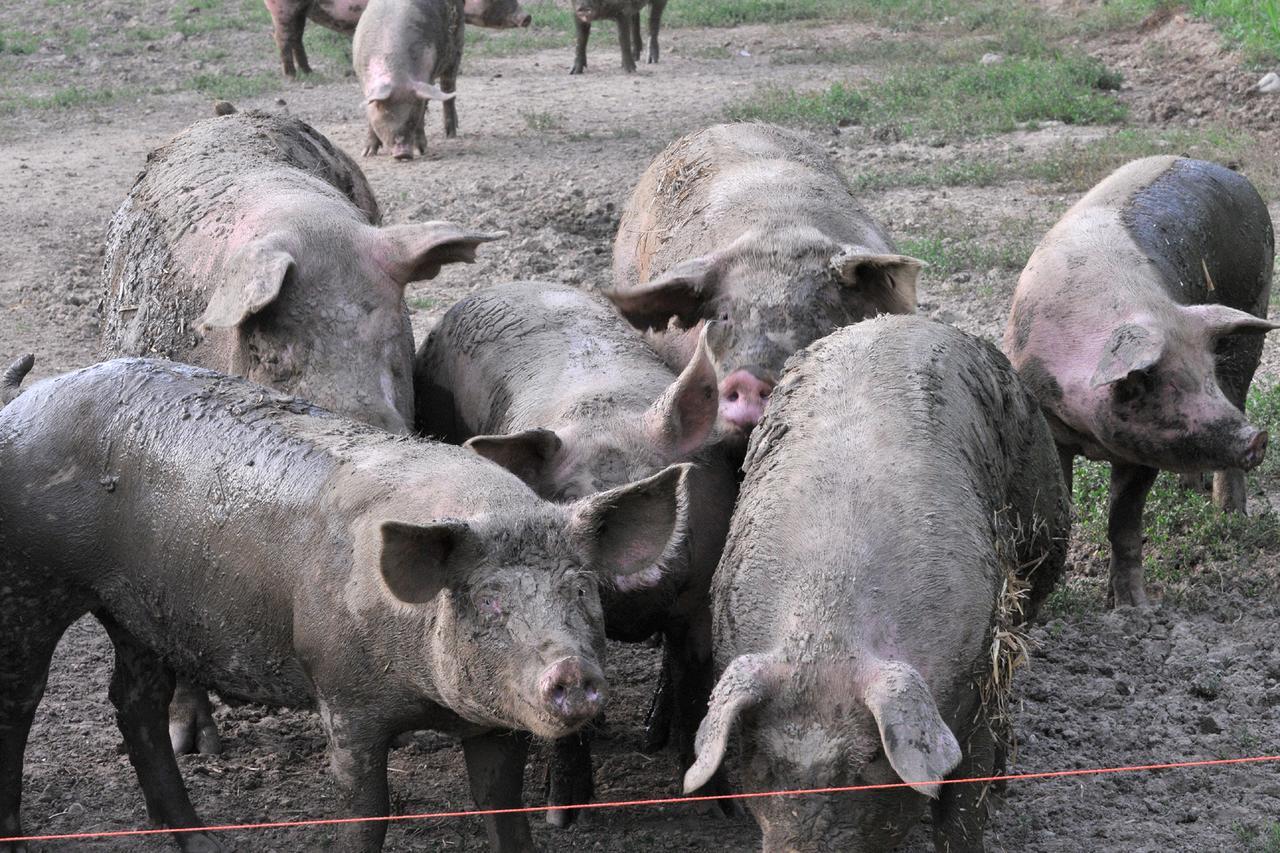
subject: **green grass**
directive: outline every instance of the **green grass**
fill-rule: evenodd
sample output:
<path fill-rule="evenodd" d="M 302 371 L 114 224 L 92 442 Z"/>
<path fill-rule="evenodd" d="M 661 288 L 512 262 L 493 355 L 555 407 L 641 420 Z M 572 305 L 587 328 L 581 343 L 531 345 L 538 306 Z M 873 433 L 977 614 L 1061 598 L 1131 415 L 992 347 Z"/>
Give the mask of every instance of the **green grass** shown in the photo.
<path fill-rule="evenodd" d="M 904 237 L 898 241 L 899 252 L 928 263 L 927 274 L 931 280 L 945 279 L 959 272 L 984 272 L 991 270 L 1013 271 L 1022 269 L 1035 246 L 1035 242 L 1029 237 L 1016 237 L 996 243 L 985 242 L 977 238 L 948 233 L 947 235 L 931 234 Z"/>
<path fill-rule="evenodd" d="M 541 132 L 553 130 L 560 127 L 560 120 L 555 114 L 547 112 L 525 111 L 521 111 L 519 114 L 530 130 Z"/>
<path fill-rule="evenodd" d="M 1214 23 L 1231 40 L 1239 44 L 1250 59 L 1256 62 L 1267 62 L 1280 59 L 1280 0 L 1192 0 L 1191 7 L 1196 14 Z"/>
<path fill-rule="evenodd" d="M 90 106 L 101 106 L 131 94 L 130 90 L 106 88 L 94 89 L 77 86 L 70 86 L 44 95 L 16 94 L 0 94 L 0 114 L 12 114 L 20 111 L 54 109 L 66 109 Z"/>
<path fill-rule="evenodd" d="M 320 57 L 337 65 L 344 70 L 352 68 L 352 37 L 312 24 L 304 32 L 304 46 L 308 56 L 314 62 L 314 57 Z"/>
<path fill-rule="evenodd" d="M 1242 853 L 1280 853 L 1280 822 L 1274 821 L 1266 825 L 1248 825 L 1238 822 L 1234 823 L 1232 827 L 1234 833 L 1243 846 Z"/>
<path fill-rule="evenodd" d="M 774 24 L 848 16 L 847 0 L 696 0 L 670 4 L 663 18 L 663 24 L 675 27 L 732 27 L 744 24 Z"/>
<path fill-rule="evenodd" d="M 41 36 L 36 33 L 16 30 L 2 29 L 0 33 L 0 54 L 24 55 L 33 53 L 40 46 Z"/>
<path fill-rule="evenodd" d="M 261 0 L 180 0 L 171 10 L 170 16 L 174 29 L 188 37 L 223 30 L 247 30 L 271 25 L 270 16 Z"/>
<path fill-rule="evenodd" d="M 436 307 L 439 301 L 436 298 L 428 296 L 418 296 L 408 299 L 408 305 L 413 309 L 419 311 L 429 311 Z"/>
<path fill-rule="evenodd" d="M 800 91 L 775 87 L 760 88 L 753 96 L 730 106 L 726 113 L 731 120 L 754 120 L 808 126 L 855 124 L 890 131 L 894 137 L 906 138 L 924 135 L 951 140 L 1004 132 L 1046 121 L 1057 121 L 1069 124 L 1110 124 L 1123 120 L 1126 108 L 1107 91 L 1118 87 L 1119 77 L 1091 56 L 1070 55 L 1053 58 L 1011 58 L 997 65 L 920 65 L 899 68 L 879 83 L 836 83 L 821 91 Z"/>
<path fill-rule="evenodd" d="M 222 73 L 205 73 L 192 76 L 188 87 L 210 97 L 232 101 L 260 95 L 278 84 L 278 77 L 273 73 L 265 73 L 246 76 L 241 76 Z"/>

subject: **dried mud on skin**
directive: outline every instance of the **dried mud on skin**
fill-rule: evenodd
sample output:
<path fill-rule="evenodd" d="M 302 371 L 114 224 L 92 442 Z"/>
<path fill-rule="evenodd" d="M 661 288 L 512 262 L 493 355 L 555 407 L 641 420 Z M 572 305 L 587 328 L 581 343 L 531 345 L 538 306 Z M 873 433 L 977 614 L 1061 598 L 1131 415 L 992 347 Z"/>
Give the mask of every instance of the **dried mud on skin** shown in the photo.
<path fill-rule="evenodd" d="M 858 43 L 871 29 L 862 25 L 664 31 L 664 61 L 627 77 L 613 67 L 614 45 L 601 39 L 587 74 L 570 79 L 571 47 L 503 58 L 467 56 L 458 81 L 463 117 L 457 140 L 443 140 L 437 108 L 426 119 L 432 156 L 403 165 L 382 157 L 361 160 L 389 224 L 444 219 L 513 234 L 481 252 L 477 265 L 453 268 L 409 290 L 417 337 L 454 301 L 476 285 L 537 277 L 596 289 L 608 282 L 613 232 L 632 186 L 649 161 L 676 137 L 718 120 L 724 105 L 766 82 L 814 88 L 871 70 L 769 63 L 770 52 Z M 1191 600 L 1152 611 L 1101 612 L 1097 601 L 1031 628 L 1031 663 L 1015 673 L 1011 709 L 1019 747 L 1007 770 L 1015 773 L 1280 752 L 1280 593 L 1274 554 L 1226 569 L 1224 582 L 1206 569 Z M 0 130 L 0 364 L 25 351 L 38 353 L 37 376 L 91 363 L 97 351 L 103 234 L 149 151 L 195 120 L 211 114 L 211 99 L 188 92 L 4 117 Z M 1010 783 L 993 798 L 987 849 L 1019 852 L 1248 850 L 1246 836 L 1280 819 L 1280 766 L 1256 766 Z M 148 826 L 140 794 L 105 694 L 112 656 L 103 632 L 89 618 L 72 627 L 60 646 L 26 754 L 24 817 L 28 832 L 110 831 Z M 332 817 L 337 807 L 325 765 L 323 735 L 313 713 L 242 706 L 217 711 L 226 749 L 222 756 L 180 759 L 196 808 L 208 822 L 229 823 Z M 1172 21 L 1148 33 L 1118 34 L 1085 46 L 1128 73 L 1134 125 L 1174 126 L 1214 118 L 1280 139 L 1275 105 L 1228 95 L 1255 79 L 1194 25 Z M 556 833 L 535 815 L 534 832 L 546 850 L 632 852 L 758 850 L 759 832 L 750 818 L 720 819 L 690 805 L 588 813 L 574 829 Z M 608 658 L 613 697 L 596 751 L 597 796 L 602 800 L 676 795 L 679 791 L 669 755 L 641 755 L 642 720 L 659 660 L 655 650 L 611 643 Z M 899 239 L 919 222 L 989 224 L 994 239 L 1008 216 L 1048 227 L 1073 199 L 1032 183 L 985 188 L 907 189 L 867 195 L 865 207 Z M 215 46 L 248 73 L 279 74 L 268 28 L 203 35 L 79 64 L 45 51 L 31 55 L 29 69 L 108 85 L 145 87 L 201 71 L 196 53 Z M 393 807 L 400 814 L 472 808 L 459 747 L 447 738 L 424 732 L 390 757 Z M 349 154 L 359 151 L 365 128 L 356 85 L 332 60 L 315 57 L 324 79 L 274 87 L 236 107 L 277 109 L 312 123 Z M 1097 138 L 1097 128 L 1053 127 L 938 149 L 917 143 L 878 143 L 855 131 L 824 137 L 832 155 L 849 175 L 902 155 L 920 163 L 1020 150 L 1030 155 L 1068 139 Z M 1017 272 L 975 270 L 967 281 L 941 281 L 924 273 L 920 311 L 994 340 L 1001 334 Z M 483 829 L 476 818 L 392 824 L 388 851 L 484 851 Z M 76 8 L 91 34 L 133 18 L 164 30 L 170 19 L 169 0 L 92 0 Z M 334 830 L 323 828 L 230 832 L 224 843 L 239 851 L 320 851 L 332 844 Z M 37 851 L 162 851 L 176 849 L 164 836 L 35 845 Z M 45 13 L 45 0 L 15 0 L 0 10 L 0 24 L 18 26 Z M 526 800 L 542 802 L 546 749 L 540 746 L 526 773 Z M 1067 573 L 1099 575 L 1106 565 L 1091 549 L 1074 548 Z M 1275 334 L 1259 371 L 1263 381 L 1280 379 Z M 1166 38 L 1160 64 L 1143 58 L 1144 39 Z M 1243 572 L 1269 579 L 1247 597 L 1236 591 Z M 933 850 L 923 825 L 903 851 Z M 527 116 L 553 116 L 554 128 L 536 131 Z"/>

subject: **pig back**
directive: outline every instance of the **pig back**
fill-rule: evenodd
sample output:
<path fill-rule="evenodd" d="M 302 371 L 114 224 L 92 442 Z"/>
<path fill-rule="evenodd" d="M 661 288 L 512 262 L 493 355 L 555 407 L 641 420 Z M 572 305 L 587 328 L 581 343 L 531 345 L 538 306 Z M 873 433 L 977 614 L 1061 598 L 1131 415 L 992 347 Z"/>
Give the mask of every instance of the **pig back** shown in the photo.
<path fill-rule="evenodd" d="M 314 194 L 319 207 L 325 199 L 356 207 L 351 215 L 377 225 L 381 215 L 368 182 L 353 161 L 316 130 L 296 119 L 251 111 L 200 121 L 148 155 L 147 164 L 109 224 L 103 268 L 103 319 L 100 349 L 103 355 L 159 355 L 184 361 L 196 346 L 193 324 L 209 300 L 208 284 L 196 276 L 180 248 L 184 241 L 204 240 L 225 244 L 258 196 Z"/>

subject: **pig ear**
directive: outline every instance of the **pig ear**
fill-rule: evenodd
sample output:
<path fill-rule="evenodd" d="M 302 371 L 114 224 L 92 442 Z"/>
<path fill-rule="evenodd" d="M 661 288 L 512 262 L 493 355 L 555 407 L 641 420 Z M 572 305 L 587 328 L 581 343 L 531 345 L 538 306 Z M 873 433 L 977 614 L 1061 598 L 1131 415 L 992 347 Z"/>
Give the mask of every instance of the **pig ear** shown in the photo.
<path fill-rule="evenodd" d="M 447 93 L 429 82 L 415 81 L 412 84 L 414 90 L 418 97 L 424 100 L 449 101 L 455 99 L 456 93 Z"/>
<path fill-rule="evenodd" d="M 469 527 L 462 522 L 446 521 L 424 525 L 388 520 L 381 524 L 380 566 L 382 577 L 391 593 L 402 602 L 416 604 L 428 602 L 455 581 L 459 574 L 451 570 L 450 563 L 455 562 L 459 551 L 473 536 Z"/>
<path fill-rule="evenodd" d="M 391 81 L 385 77 L 380 79 L 371 80 L 366 87 L 365 92 L 366 102 L 371 103 L 388 99 L 392 93 L 393 89 Z"/>
<path fill-rule="evenodd" d="M 545 429 L 532 429 L 521 432 L 505 435 L 477 436 L 467 440 L 463 446 L 492 461 L 516 475 L 536 492 L 541 492 L 548 479 L 548 471 L 551 463 L 562 446 L 562 441 L 554 431 Z"/>
<path fill-rule="evenodd" d="M 842 285 L 853 290 L 872 310 L 863 313 L 911 314 L 915 312 L 917 284 L 919 273 L 924 264 L 919 260 L 905 255 L 868 253 L 855 247 L 845 247 L 831 259 L 831 267 L 836 278 Z"/>
<path fill-rule="evenodd" d="M 655 584 L 662 578 L 659 566 L 687 546 L 687 464 L 671 466 L 646 479 L 583 498 L 573 505 L 569 531 L 587 560 L 588 566 L 610 580 L 626 578 L 629 589 Z"/>
<path fill-rule="evenodd" d="M 704 303 L 714 295 L 718 281 L 718 266 L 714 256 L 709 255 L 679 263 L 659 277 L 639 286 L 622 290 L 613 289 L 606 294 L 626 320 L 640 329 L 665 329 L 671 317 L 677 317 L 682 326 L 691 327 L 698 322 Z"/>
<path fill-rule="evenodd" d="M 1259 332 L 1263 333 L 1280 328 L 1280 324 L 1276 324 L 1247 312 L 1216 304 L 1184 306 L 1182 311 L 1200 323 L 1210 337 L 1216 337 L 1243 332 Z"/>
<path fill-rule="evenodd" d="M 886 755 L 897 774 L 914 789 L 932 799 L 938 796 L 941 781 L 957 766 L 961 758 L 961 748 L 954 734 L 941 717 L 932 694 L 918 671 L 905 663 L 887 662 L 880 665 L 863 691 L 863 699 L 876 721 Z"/>
<path fill-rule="evenodd" d="M 1117 327 L 1108 340 L 1090 383 L 1093 389 L 1118 382 L 1135 373 L 1147 370 L 1158 362 L 1162 356 L 1165 344 L 1164 337 L 1151 327 L 1135 323 L 1128 323 Z"/>
<path fill-rule="evenodd" d="M 695 741 L 695 760 L 684 775 L 683 790 L 686 796 L 704 786 L 711 778 L 722 763 L 734 723 L 743 712 L 756 707 L 764 701 L 770 688 L 770 657 L 759 654 L 741 655 L 731 661 L 718 681 L 710 698 L 707 711 L 697 731 Z"/>
<path fill-rule="evenodd" d="M 476 248 L 481 243 L 507 237 L 506 232 L 483 232 L 466 229 L 449 222 L 438 221 L 412 225 L 391 226 L 381 229 L 380 234 L 386 245 L 386 267 L 392 279 L 400 284 L 435 278 L 443 265 L 461 262 L 474 263 Z"/>
<path fill-rule="evenodd" d="M 287 252 L 255 243 L 242 250 L 230 266 L 230 272 L 217 287 L 197 324 L 200 329 L 235 327 L 265 308 L 277 299 L 288 278 L 296 272 L 296 265 L 292 256 Z"/>
<path fill-rule="evenodd" d="M 701 447 L 711 433 L 717 418 L 719 401 L 717 374 L 707 344 L 707 326 L 703 324 L 695 351 L 682 373 L 650 408 L 646 415 L 646 431 L 660 450 L 671 459 L 690 455 Z"/>

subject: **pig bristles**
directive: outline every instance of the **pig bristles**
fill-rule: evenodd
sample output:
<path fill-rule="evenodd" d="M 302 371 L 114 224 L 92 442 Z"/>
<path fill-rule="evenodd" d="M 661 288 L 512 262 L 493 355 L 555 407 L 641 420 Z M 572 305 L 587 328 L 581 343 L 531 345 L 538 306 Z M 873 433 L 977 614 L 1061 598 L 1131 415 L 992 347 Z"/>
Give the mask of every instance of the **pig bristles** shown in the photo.
<path fill-rule="evenodd" d="M 1215 286 L 1211 276 L 1208 270 L 1206 261 L 1204 257 L 1202 257 L 1202 268 L 1204 272 L 1207 287 L 1210 292 L 1215 291 Z"/>

